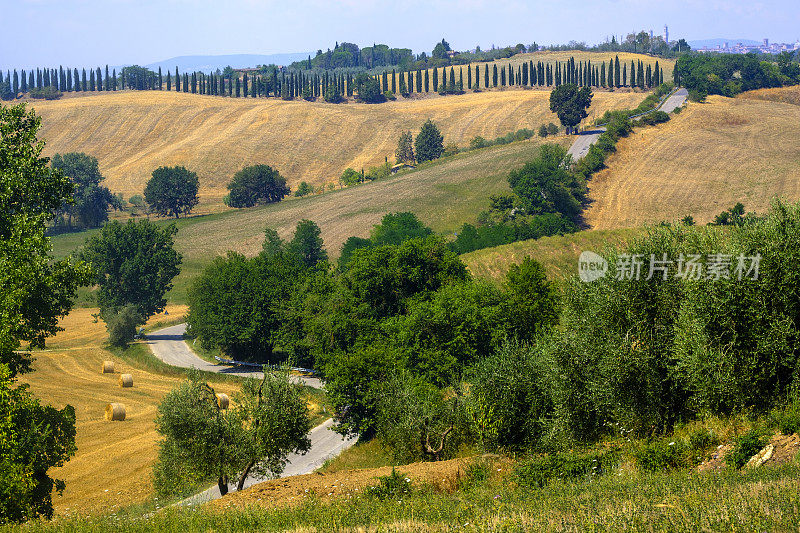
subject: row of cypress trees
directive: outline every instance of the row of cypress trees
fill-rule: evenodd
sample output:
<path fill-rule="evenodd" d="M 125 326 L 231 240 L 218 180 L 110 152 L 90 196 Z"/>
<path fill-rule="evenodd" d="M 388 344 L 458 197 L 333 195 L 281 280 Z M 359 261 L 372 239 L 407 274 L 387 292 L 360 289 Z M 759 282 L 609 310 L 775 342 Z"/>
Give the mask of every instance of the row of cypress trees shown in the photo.
<path fill-rule="evenodd" d="M 275 67 L 271 73 L 255 72 L 245 73 L 239 78 L 199 72 L 181 74 L 176 66 L 174 76 L 169 71 L 164 78 L 160 67 L 156 75 L 140 76 L 141 67 L 131 67 L 123 70 L 120 77 L 106 65 L 104 77 L 101 68 L 87 69 L 42 68 L 28 71 L 0 73 L 0 85 L 7 81 L 15 94 L 24 93 L 33 88 L 53 87 L 63 92 L 80 91 L 109 91 L 128 88 L 143 90 L 162 90 L 232 97 L 252 97 L 315 98 L 325 95 L 329 87 L 333 86 L 339 95 L 354 96 L 353 73 L 280 71 Z M 557 86 L 571 82 L 580 86 L 610 88 L 628 87 L 651 88 L 663 83 L 663 69 L 657 60 L 654 65 L 631 61 L 630 68 L 616 56 L 607 63 L 577 62 L 572 58 L 565 62 L 546 63 L 529 61 L 514 65 L 510 63 L 503 66 L 484 64 L 457 66 L 403 72 L 387 71 L 375 76 L 383 91 L 390 91 L 395 94 L 426 93 L 439 91 L 444 87 L 457 87 L 461 90 L 511 86 Z"/>

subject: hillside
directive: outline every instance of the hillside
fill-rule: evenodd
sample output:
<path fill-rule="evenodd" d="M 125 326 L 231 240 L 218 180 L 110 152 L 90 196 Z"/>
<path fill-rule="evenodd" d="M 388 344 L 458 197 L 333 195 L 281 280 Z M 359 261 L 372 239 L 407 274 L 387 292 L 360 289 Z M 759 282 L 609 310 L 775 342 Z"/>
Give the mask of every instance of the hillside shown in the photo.
<path fill-rule="evenodd" d="M 171 297 L 175 301 L 183 301 L 188 283 L 215 256 L 232 249 L 253 256 L 261 250 L 265 227 L 275 228 L 283 238 L 290 237 L 298 221 L 304 218 L 312 219 L 320 226 L 327 250 L 332 257 L 338 257 L 341 245 L 349 236 L 367 237 L 370 230 L 387 212 L 412 211 L 425 223 L 438 232 L 454 232 L 465 222 L 474 222 L 479 212 L 488 208 L 488 195 L 508 190 L 507 173 L 535 156 L 542 141 L 538 136 L 530 140 L 468 152 L 429 164 L 410 172 L 403 173 L 378 181 L 306 198 L 286 200 L 278 204 L 179 220 L 176 247 L 184 257 L 181 272 L 175 281 L 175 289 Z M 53 240 L 56 255 L 63 255 L 83 244 L 87 236 L 86 232 L 56 236 Z M 571 140 L 563 135 L 548 140 L 568 145 Z"/>
<path fill-rule="evenodd" d="M 638 229 L 616 229 L 614 230 L 590 230 L 562 236 L 545 237 L 533 240 L 522 241 L 496 247 L 479 250 L 462 255 L 461 258 L 476 278 L 498 283 L 503 280 L 511 265 L 520 264 L 524 258 L 529 256 L 544 265 L 548 278 L 552 280 L 563 280 L 577 273 L 578 258 L 583 251 L 591 251 L 602 254 L 606 247 L 624 244 L 642 232 Z"/>
<path fill-rule="evenodd" d="M 493 138 L 524 127 L 534 128 L 557 119 L 549 110 L 549 92 L 532 90 L 505 90 L 445 97 L 433 96 L 374 105 L 360 104 L 339 105 L 270 99 L 229 98 L 160 91 L 103 93 L 31 104 L 44 119 L 40 137 L 47 140 L 46 155 L 79 150 L 97 157 L 108 187 L 127 196 L 141 192 L 152 171 L 161 165 L 185 165 L 199 174 L 203 199 L 221 198 L 233 173 L 246 165 L 258 163 L 270 164 L 279 170 L 293 187 L 303 180 L 316 185 L 335 183 L 345 167 L 366 168 L 393 159 L 398 136 L 403 129 L 417 130 L 429 117 L 440 126 L 446 142 L 465 147 L 474 136 Z M 590 113 L 599 114 L 610 108 L 634 106 L 643 98 L 640 94 L 600 92 L 596 96 Z"/>
<path fill-rule="evenodd" d="M 792 202 L 800 199 L 800 145 L 796 142 L 800 132 L 800 106 L 787 103 L 751 99 L 746 97 L 731 99 L 714 95 L 704 104 L 690 104 L 680 115 L 674 115 L 671 121 L 657 127 L 637 129 L 634 134 L 618 143 L 616 152 L 606 162 L 608 168 L 598 173 L 588 185 L 593 203 L 586 213 L 586 219 L 593 228 L 600 229 L 637 226 L 647 222 L 674 221 L 691 214 L 697 223 L 707 223 L 717 214 L 741 201 L 748 211 L 765 212 L 772 197 L 781 196 Z"/>

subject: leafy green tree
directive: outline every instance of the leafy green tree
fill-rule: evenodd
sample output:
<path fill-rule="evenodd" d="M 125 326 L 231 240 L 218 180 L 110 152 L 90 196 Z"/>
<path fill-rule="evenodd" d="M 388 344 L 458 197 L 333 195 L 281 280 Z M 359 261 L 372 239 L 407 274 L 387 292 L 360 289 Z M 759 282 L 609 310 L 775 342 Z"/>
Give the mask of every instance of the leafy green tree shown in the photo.
<path fill-rule="evenodd" d="M 559 213 L 568 219 L 577 222 L 580 216 L 582 204 L 586 196 L 586 185 L 569 171 L 570 159 L 566 149 L 557 145 L 547 144 L 540 147 L 540 154 L 533 160 L 528 162 L 522 168 L 510 172 L 508 180 L 512 189 L 521 200 L 527 214 L 536 215 L 551 213 Z"/>
<path fill-rule="evenodd" d="M 433 233 L 431 228 L 424 226 L 414 213 L 408 212 L 386 214 L 382 219 L 380 224 L 374 226 L 370 233 L 370 241 L 373 246 L 381 246 L 389 244 L 394 245 L 398 245 L 407 240 L 415 238 L 425 238 Z"/>
<path fill-rule="evenodd" d="M 398 141 L 398 146 L 396 152 L 396 158 L 399 163 L 413 164 L 415 160 L 412 135 L 410 131 L 402 132 Z"/>
<path fill-rule="evenodd" d="M 437 43 L 434 48 L 432 52 L 431 57 L 435 59 L 449 59 L 448 53 L 452 50 L 449 44 L 444 38 L 442 41 Z"/>
<path fill-rule="evenodd" d="M 260 204 L 274 203 L 279 201 L 289 194 L 290 190 L 285 179 L 278 171 L 267 165 L 255 165 L 244 168 L 236 173 L 227 187 L 229 191 L 228 205 L 238 208 L 254 206 Z"/>
<path fill-rule="evenodd" d="M 178 229 L 173 225 L 161 227 L 145 219 L 137 222 L 131 220 L 124 224 L 114 221 L 105 225 L 101 231 L 88 239 L 83 252 L 83 257 L 93 268 L 98 286 L 97 301 L 103 312 L 112 312 L 129 304 L 134 306 L 144 320 L 156 313 L 162 311 L 166 305 L 165 295 L 172 287 L 172 280 L 179 272 L 181 257 L 174 249 L 174 236 Z"/>
<path fill-rule="evenodd" d="M 354 82 L 358 95 L 358 99 L 363 102 L 370 103 L 380 103 L 385 101 L 386 99 L 377 80 L 367 74 L 362 72 L 357 75 Z"/>
<path fill-rule="evenodd" d="M 313 193 L 313 189 L 306 181 L 301 181 L 294 193 L 294 197 L 302 197 L 307 195 Z"/>
<path fill-rule="evenodd" d="M 122 70 L 122 74 L 123 78 L 126 82 L 127 88 L 137 90 L 147 90 L 154 86 L 157 81 L 157 73 L 149 69 L 136 65 L 125 67 Z"/>
<path fill-rule="evenodd" d="M 54 154 L 52 161 L 53 168 L 59 169 L 75 183 L 73 202 L 62 207 L 59 211 L 59 215 L 66 218 L 66 226 L 72 227 L 74 218 L 80 227 L 89 228 L 98 227 L 108 220 L 108 211 L 110 207 L 121 209 L 122 205 L 109 189 L 100 185 L 104 178 L 99 170 L 97 159 L 84 153 Z"/>
<path fill-rule="evenodd" d="M 152 211 L 162 216 L 173 216 L 177 219 L 180 214 L 189 214 L 199 201 L 198 194 L 199 181 L 196 174 L 181 166 L 161 167 L 153 171 L 151 179 L 147 183 L 144 193 L 145 199 Z"/>
<path fill-rule="evenodd" d="M 372 241 L 368 239 L 352 236 L 346 240 L 341 249 L 339 259 L 339 265 L 341 269 L 345 269 L 350 259 L 355 251 L 362 248 L 367 248 L 372 246 Z"/>
<path fill-rule="evenodd" d="M 574 84 L 563 84 L 553 90 L 550 96 L 550 110 L 558 116 L 563 126 L 565 126 L 568 134 L 588 115 L 587 111 L 591 104 L 593 94 L 589 87 L 579 87 Z"/>
<path fill-rule="evenodd" d="M 541 332 L 557 323 L 559 306 L 559 293 L 552 283 L 547 281 L 544 268 L 540 263 L 526 256 L 520 265 L 512 265 L 507 273 L 505 286 L 508 296 L 510 324 L 517 338 L 524 341 L 533 341 Z"/>
<path fill-rule="evenodd" d="M 308 268 L 314 267 L 328 259 L 327 253 L 325 249 L 319 226 L 311 220 L 304 219 L 298 222 L 293 238 L 288 245 L 288 251 L 299 257 L 301 262 Z"/>
<path fill-rule="evenodd" d="M 423 125 L 415 140 L 415 144 L 416 158 L 420 163 L 437 159 L 441 156 L 444 151 L 443 137 L 437 126 L 429 119 Z"/>
<path fill-rule="evenodd" d="M 0 524 L 23 521 L 40 516 L 52 518 L 52 493 L 60 494 L 65 486 L 63 481 L 52 479 L 48 474 L 49 468 L 62 466 L 75 452 L 75 411 L 69 404 L 61 409 L 41 405 L 24 385 L 15 385 L 16 375 L 31 371 L 31 356 L 27 353 L 18 351 L 24 341 L 34 348 L 44 348 L 46 338 L 59 331 L 58 321 L 70 311 L 78 286 L 90 283 L 90 273 L 85 265 L 66 259 L 56 260 L 49 256 L 50 245 L 45 232 L 47 223 L 62 204 L 71 199 L 73 185 L 60 171 L 49 166 L 49 161 L 41 156 L 44 145 L 36 136 L 42 120 L 23 105 L 10 107 L 0 106 L 0 256 L 4 265 L 0 270 L 0 314 L 3 318 L 0 330 Z"/>
<path fill-rule="evenodd" d="M 349 186 L 357 184 L 361 182 L 364 178 L 362 174 L 353 169 L 348 167 L 342 174 L 340 178 L 340 183 L 345 186 Z"/>
<path fill-rule="evenodd" d="M 103 318 L 106 323 L 109 339 L 109 343 L 114 346 L 125 347 L 135 338 L 137 326 L 146 322 L 135 305 L 128 304 L 119 309 L 107 310 L 104 314 Z"/>

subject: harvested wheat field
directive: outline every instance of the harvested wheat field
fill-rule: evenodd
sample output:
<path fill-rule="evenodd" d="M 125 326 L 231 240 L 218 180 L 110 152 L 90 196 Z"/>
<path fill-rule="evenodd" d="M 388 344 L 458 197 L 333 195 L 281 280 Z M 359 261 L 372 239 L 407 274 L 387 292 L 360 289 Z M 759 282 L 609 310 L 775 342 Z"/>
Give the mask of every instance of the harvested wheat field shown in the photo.
<path fill-rule="evenodd" d="M 745 92 L 736 97 L 740 99 L 759 100 L 786 103 L 800 105 L 800 86 L 793 86 L 780 88 L 762 89 Z"/>
<path fill-rule="evenodd" d="M 75 408 L 77 421 L 77 454 L 62 467 L 50 471 L 51 476 L 66 481 L 66 489 L 62 497 L 54 496 L 53 502 L 58 515 L 110 512 L 118 508 L 143 501 L 152 494 L 151 467 L 156 457 L 158 436 L 154 426 L 156 407 L 165 394 L 177 384 L 180 380 L 147 372 L 134 367 L 105 350 L 102 345 L 107 335 L 103 321 L 95 323 L 92 315 L 97 309 L 82 308 L 75 310 L 60 323 L 66 330 L 49 340 L 46 350 L 35 352 L 34 372 L 22 376 L 21 381 L 30 384 L 31 390 L 42 402 L 60 408 L 68 404 Z M 106 404 L 114 402 L 126 405 L 125 421 L 107 421 L 105 417 Z M 134 387 L 122 388 L 118 382 L 121 373 L 132 374 Z M 170 318 L 183 315 L 186 310 L 183 306 L 169 306 Z M 115 373 L 102 374 L 103 360 L 114 361 Z M 215 389 L 232 394 L 232 386 L 215 384 Z M 164 315 L 157 315 L 150 323 L 165 319 Z"/>
<path fill-rule="evenodd" d="M 507 90 L 444 97 L 436 96 L 390 102 L 378 105 L 348 103 L 341 105 L 272 99 L 231 98 L 158 91 L 105 93 L 32 104 L 44 121 L 39 137 L 47 141 L 46 155 L 75 151 L 84 152 L 97 157 L 108 187 L 127 196 L 141 193 L 153 170 L 161 165 L 183 165 L 198 173 L 203 199 L 222 197 L 233 174 L 243 166 L 260 163 L 276 167 L 293 187 L 303 180 L 315 185 L 336 183 L 345 167 L 359 169 L 381 164 L 387 158 L 392 162 L 399 133 L 406 129 L 416 131 L 428 117 L 440 126 L 446 142 L 464 146 L 477 135 L 490 139 L 524 127 L 536 128 L 542 123 L 559 122 L 549 110 L 549 91 Z M 636 106 L 643 95 L 630 93 L 597 93 L 591 112 L 599 115 L 607 109 Z"/>
<path fill-rule="evenodd" d="M 641 128 L 617 144 L 617 152 L 607 159 L 608 168 L 597 173 L 589 185 L 589 195 L 593 203 L 586 213 L 586 220 L 594 228 L 599 229 L 635 226 L 650 222 L 671 221 L 690 215 L 699 223 L 709 222 L 719 213 L 742 201 L 747 211 L 765 212 L 773 197 L 780 196 L 792 201 L 800 200 L 800 106 L 785 103 L 713 96 L 704 104 L 690 104 L 680 115 L 673 115 L 670 122 L 654 127 Z"/>

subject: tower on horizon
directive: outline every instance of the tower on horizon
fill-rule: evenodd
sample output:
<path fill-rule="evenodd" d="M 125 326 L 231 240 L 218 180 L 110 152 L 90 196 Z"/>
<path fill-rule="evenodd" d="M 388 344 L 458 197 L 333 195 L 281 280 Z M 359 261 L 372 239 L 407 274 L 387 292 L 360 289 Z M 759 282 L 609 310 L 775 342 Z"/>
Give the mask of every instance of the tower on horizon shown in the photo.
<path fill-rule="evenodd" d="M 665 23 L 664 28 L 664 39 L 665 43 L 669 44 L 669 34 L 668 27 Z"/>

